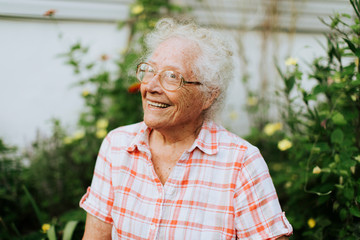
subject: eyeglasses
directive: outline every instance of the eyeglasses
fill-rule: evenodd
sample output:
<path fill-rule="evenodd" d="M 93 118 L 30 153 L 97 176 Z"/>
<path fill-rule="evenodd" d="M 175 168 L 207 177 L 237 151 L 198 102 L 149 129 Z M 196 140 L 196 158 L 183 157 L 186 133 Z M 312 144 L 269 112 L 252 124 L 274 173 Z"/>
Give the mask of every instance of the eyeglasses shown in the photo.
<path fill-rule="evenodd" d="M 195 82 L 185 81 L 182 75 L 176 71 L 172 70 L 165 69 L 159 72 L 158 73 L 157 69 L 150 64 L 145 62 L 142 62 L 137 65 L 136 78 L 142 83 L 146 84 L 147 83 L 157 75 L 159 75 L 160 79 L 160 85 L 166 90 L 171 91 L 175 91 L 182 87 L 182 86 L 186 84 L 192 84 L 199 85 L 203 84 L 199 82 Z"/>

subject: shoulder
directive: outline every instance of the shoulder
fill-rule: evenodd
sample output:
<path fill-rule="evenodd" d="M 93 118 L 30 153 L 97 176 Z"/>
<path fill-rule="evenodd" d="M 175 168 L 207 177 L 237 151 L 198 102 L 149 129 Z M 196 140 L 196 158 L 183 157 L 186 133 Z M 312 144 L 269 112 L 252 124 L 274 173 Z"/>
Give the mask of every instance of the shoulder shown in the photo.
<path fill-rule="evenodd" d="M 239 169 L 243 167 L 257 168 L 266 170 L 267 166 L 258 148 L 250 143 L 246 140 L 231 132 L 226 129 L 221 125 L 215 124 L 213 126 L 216 132 L 217 152 L 218 159 L 221 159 L 221 161 L 231 161 L 240 167 Z"/>
<path fill-rule="evenodd" d="M 255 146 L 248 142 L 248 141 L 224 128 L 223 126 L 216 124 L 215 125 L 217 133 L 217 140 L 220 151 L 222 149 L 226 150 L 227 149 L 238 149 L 238 150 L 246 152 L 248 154 L 258 153 L 259 149 Z"/>

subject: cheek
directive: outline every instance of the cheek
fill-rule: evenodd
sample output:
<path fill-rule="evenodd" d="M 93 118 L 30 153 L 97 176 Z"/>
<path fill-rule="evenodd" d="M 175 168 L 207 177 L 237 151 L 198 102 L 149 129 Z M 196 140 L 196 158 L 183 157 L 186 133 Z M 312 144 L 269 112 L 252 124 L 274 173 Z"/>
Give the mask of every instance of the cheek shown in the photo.
<path fill-rule="evenodd" d="M 196 94 L 186 93 L 178 97 L 177 102 L 178 100 L 178 107 L 179 113 L 182 112 L 192 113 L 193 112 L 201 112 L 202 110 L 202 103 L 201 99 L 200 94 Z"/>
<path fill-rule="evenodd" d="M 191 99 L 192 99 L 190 95 L 191 94 L 185 93 L 177 97 L 176 102 L 177 100 L 177 104 L 180 110 L 181 109 L 186 109 L 190 108 L 192 104 L 191 103 Z"/>

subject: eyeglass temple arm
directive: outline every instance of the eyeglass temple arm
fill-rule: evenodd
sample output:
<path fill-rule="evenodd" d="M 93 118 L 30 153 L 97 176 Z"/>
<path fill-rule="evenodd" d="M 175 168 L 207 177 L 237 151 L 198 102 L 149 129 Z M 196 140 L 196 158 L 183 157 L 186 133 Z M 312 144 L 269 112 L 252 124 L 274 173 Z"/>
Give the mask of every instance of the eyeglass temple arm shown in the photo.
<path fill-rule="evenodd" d="M 202 85 L 202 83 L 201 82 L 197 82 L 187 81 L 183 80 L 184 84 L 189 84 Z"/>

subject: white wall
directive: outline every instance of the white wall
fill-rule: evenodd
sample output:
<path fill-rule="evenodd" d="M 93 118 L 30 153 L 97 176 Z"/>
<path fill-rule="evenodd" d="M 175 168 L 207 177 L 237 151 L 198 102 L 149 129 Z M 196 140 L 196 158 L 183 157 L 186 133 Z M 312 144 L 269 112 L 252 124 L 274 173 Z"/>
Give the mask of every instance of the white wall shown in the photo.
<path fill-rule="evenodd" d="M 35 139 L 37 129 L 45 133 L 49 132 L 51 118 L 58 118 L 68 125 L 75 125 L 80 111 L 83 105 L 81 97 L 82 88 L 70 86 L 78 81 L 79 77 L 74 75 L 71 68 L 63 63 L 64 59 L 58 58 L 57 55 L 68 51 L 70 45 L 78 41 L 91 47 L 90 58 L 100 60 L 101 54 L 106 54 L 114 59 L 125 45 L 126 35 L 126 30 L 118 31 L 115 24 L 107 23 L 52 22 L 48 21 L 0 20 L 0 135 L 7 143 L 23 146 Z M 59 38 L 61 32 L 64 37 Z"/>

